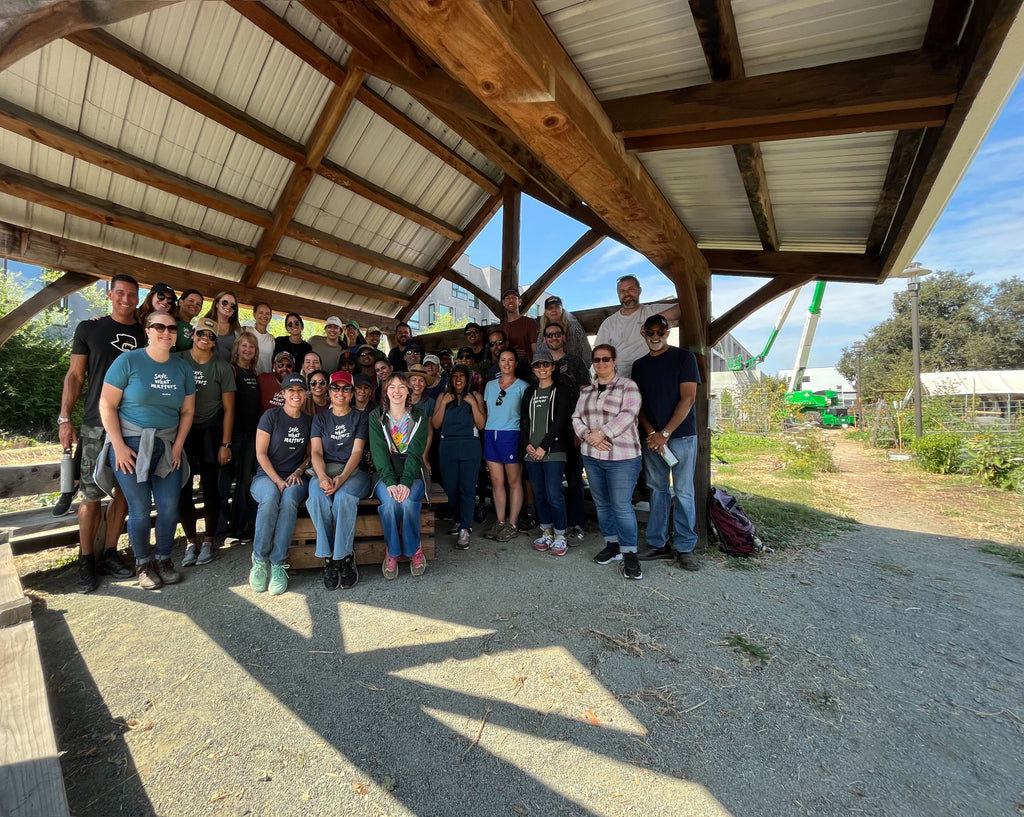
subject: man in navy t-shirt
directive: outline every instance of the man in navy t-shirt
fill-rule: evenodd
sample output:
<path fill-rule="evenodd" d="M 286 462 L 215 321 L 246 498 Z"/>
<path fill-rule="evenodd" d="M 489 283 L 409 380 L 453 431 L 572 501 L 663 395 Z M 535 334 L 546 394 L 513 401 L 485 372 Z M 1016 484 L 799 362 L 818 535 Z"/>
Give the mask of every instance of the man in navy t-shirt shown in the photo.
<path fill-rule="evenodd" d="M 634 362 L 631 374 L 641 393 L 642 405 L 638 420 L 646 437 L 643 455 L 646 476 L 650 493 L 650 511 L 646 534 L 648 549 L 639 559 L 675 558 L 682 569 L 692 571 L 699 570 L 699 563 L 693 552 L 697 541 L 693 477 L 697 451 L 695 399 L 700 378 L 695 357 L 692 352 L 668 345 L 668 322 L 663 315 L 656 314 L 646 318 L 641 331 L 650 353 Z M 674 508 L 673 549 L 668 542 L 669 508 Z"/>

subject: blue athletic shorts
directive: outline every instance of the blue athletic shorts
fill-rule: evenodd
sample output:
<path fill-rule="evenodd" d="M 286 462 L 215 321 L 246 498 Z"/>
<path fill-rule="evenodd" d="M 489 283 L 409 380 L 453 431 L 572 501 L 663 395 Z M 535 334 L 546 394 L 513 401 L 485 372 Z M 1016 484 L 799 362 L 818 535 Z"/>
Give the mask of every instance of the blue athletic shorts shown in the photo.
<path fill-rule="evenodd" d="M 483 435 L 483 447 L 484 459 L 489 462 L 506 463 L 518 463 L 518 453 L 519 431 L 484 430 Z"/>

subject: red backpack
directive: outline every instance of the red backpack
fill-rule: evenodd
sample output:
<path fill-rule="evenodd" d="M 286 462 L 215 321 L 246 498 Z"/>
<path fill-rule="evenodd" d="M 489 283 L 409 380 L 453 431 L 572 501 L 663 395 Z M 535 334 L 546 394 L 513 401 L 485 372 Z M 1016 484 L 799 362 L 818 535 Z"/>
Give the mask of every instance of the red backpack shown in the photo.
<path fill-rule="evenodd" d="M 728 555 L 736 557 L 748 557 L 761 552 L 771 552 L 771 549 L 765 547 L 757 535 L 755 527 L 735 498 L 722 490 L 712 487 L 709 498 L 708 517 L 711 538 L 718 542 L 719 549 Z"/>

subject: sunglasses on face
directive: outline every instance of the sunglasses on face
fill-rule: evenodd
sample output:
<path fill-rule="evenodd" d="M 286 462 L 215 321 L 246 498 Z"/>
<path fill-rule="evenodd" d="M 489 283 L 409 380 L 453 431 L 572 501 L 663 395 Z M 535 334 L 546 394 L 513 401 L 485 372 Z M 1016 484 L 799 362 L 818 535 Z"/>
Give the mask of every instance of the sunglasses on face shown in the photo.
<path fill-rule="evenodd" d="M 541 368 L 548 368 L 552 367 L 553 363 L 546 361 L 540 361 L 532 363 L 532 368 L 536 369 Z"/>
<path fill-rule="evenodd" d="M 153 323 L 148 327 L 159 334 L 163 334 L 166 332 L 177 334 L 178 329 L 176 324 Z"/>
<path fill-rule="evenodd" d="M 592 363 L 609 363 L 613 361 L 613 358 L 610 356 L 603 356 L 599 357 L 592 357 Z"/>
<path fill-rule="evenodd" d="M 466 354 L 468 355 L 459 355 L 458 358 L 460 360 L 472 360 L 474 356 Z"/>
<path fill-rule="evenodd" d="M 289 361 L 280 361 L 275 364 L 275 368 L 289 368 L 289 369 L 293 368 L 293 364 Z"/>
<path fill-rule="evenodd" d="M 368 351 L 362 351 L 359 356 L 362 357 L 373 357 L 373 353 Z"/>
<path fill-rule="evenodd" d="M 649 337 L 663 337 L 667 334 L 665 330 L 657 328 L 653 328 L 644 333 Z"/>
<path fill-rule="evenodd" d="M 177 298 L 173 294 L 163 293 L 158 293 L 154 296 L 156 300 L 165 301 L 172 303 L 176 302 Z"/>
<path fill-rule="evenodd" d="M 467 336 L 471 335 L 480 334 L 479 330 L 475 329 L 468 329 L 470 330 L 466 330 L 464 334 Z"/>
<path fill-rule="evenodd" d="M 336 392 L 349 393 L 354 391 L 354 388 L 352 386 L 337 384 L 333 384 L 329 387 L 332 392 Z"/>
<path fill-rule="evenodd" d="M 554 338 L 561 337 L 565 334 L 561 331 L 555 331 L 551 332 L 545 332 L 544 335 L 545 338 Z"/>
<path fill-rule="evenodd" d="M 210 341 L 215 340 L 215 334 L 207 330 L 203 330 L 195 332 L 195 337 L 198 339 L 204 339 Z"/>
<path fill-rule="evenodd" d="M 319 379 L 310 381 L 310 387 L 319 387 L 326 386 L 328 381 Z"/>
<path fill-rule="evenodd" d="M 295 322 L 286 322 L 286 327 L 291 328 L 301 328 L 302 324 Z"/>
<path fill-rule="evenodd" d="M 237 304 L 226 300 L 227 299 L 223 299 L 219 302 L 221 306 L 226 307 L 232 310 L 237 310 Z"/>
<path fill-rule="evenodd" d="M 410 350 L 406 350 L 404 354 L 409 355 L 418 355 L 419 351 L 412 349 L 408 349 Z"/>
<path fill-rule="evenodd" d="M 494 347 L 503 346 L 505 343 L 505 341 L 495 341 L 489 343 L 489 346 L 493 348 Z"/>
<path fill-rule="evenodd" d="M 505 397 L 507 396 L 507 391 L 503 388 L 500 392 L 495 404 L 497 406 L 501 406 Z"/>

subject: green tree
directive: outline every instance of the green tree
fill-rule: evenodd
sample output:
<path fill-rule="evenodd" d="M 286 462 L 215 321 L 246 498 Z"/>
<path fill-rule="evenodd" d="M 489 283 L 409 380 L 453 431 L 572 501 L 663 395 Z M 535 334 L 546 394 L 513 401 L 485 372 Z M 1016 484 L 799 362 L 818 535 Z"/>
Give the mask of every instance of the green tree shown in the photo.
<path fill-rule="evenodd" d="M 427 334 L 456 329 L 463 327 L 469 323 L 469 317 L 464 317 L 457 320 L 450 314 L 444 314 L 437 317 L 437 319 L 426 328 L 420 330 L 419 334 Z"/>

